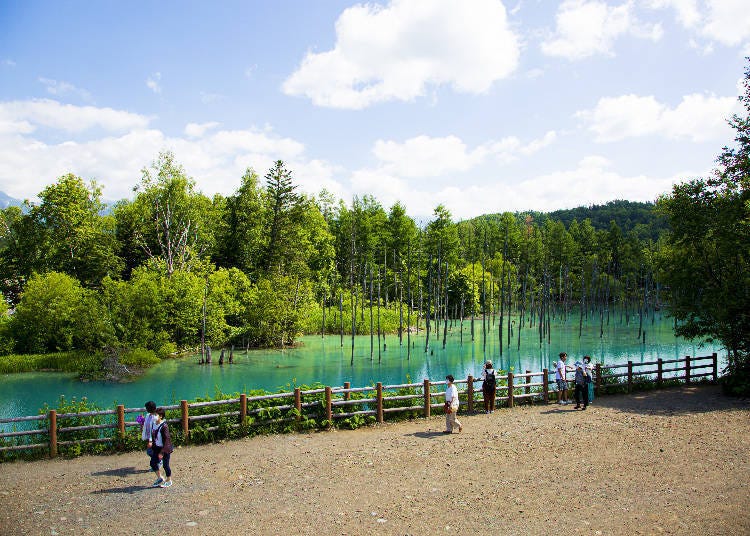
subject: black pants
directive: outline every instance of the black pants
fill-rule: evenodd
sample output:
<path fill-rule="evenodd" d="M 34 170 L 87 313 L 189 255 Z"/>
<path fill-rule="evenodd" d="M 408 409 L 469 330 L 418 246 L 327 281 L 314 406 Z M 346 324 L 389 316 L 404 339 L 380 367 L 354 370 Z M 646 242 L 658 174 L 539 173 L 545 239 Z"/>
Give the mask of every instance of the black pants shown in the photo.
<path fill-rule="evenodd" d="M 585 384 L 580 384 L 576 383 L 575 387 L 574 398 L 575 396 L 576 405 L 580 405 L 581 401 L 581 395 L 583 395 L 583 401 L 584 407 L 587 407 L 589 403 L 588 392 L 588 386 Z"/>
<path fill-rule="evenodd" d="M 162 453 L 161 452 L 161 447 L 154 446 L 152 449 L 152 454 L 151 458 L 150 465 L 153 471 L 158 473 L 159 456 L 160 452 L 162 455 L 163 468 L 167 477 L 171 477 L 171 469 L 169 465 L 170 459 L 170 453 Z"/>

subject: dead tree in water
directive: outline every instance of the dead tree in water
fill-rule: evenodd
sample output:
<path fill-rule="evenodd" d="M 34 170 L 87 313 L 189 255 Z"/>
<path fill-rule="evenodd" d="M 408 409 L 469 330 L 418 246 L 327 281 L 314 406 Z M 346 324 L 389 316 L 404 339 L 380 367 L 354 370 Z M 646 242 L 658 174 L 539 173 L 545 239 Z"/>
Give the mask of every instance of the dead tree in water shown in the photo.
<path fill-rule="evenodd" d="M 442 348 L 445 349 L 446 345 L 447 332 L 448 326 L 448 289 L 448 262 L 445 263 L 446 271 L 444 280 L 445 294 L 444 305 L 445 309 L 444 314 L 444 327 Z"/>
<path fill-rule="evenodd" d="M 429 349 L 429 343 L 431 323 L 431 308 L 432 286 L 432 259 L 430 253 L 428 260 L 428 280 L 427 299 L 426 322 L 426 328 L 425 353 L 427 353 Z"/>
<path fill-rule="evenodd" d="M 409 238 L 407 248 L 407 360 L 409 360 L 411 352 L 411 332 L 410 328 L 411 318 L 411 313 L 413 306 L 413 301 L 411 285 L 411 241 Z"/>

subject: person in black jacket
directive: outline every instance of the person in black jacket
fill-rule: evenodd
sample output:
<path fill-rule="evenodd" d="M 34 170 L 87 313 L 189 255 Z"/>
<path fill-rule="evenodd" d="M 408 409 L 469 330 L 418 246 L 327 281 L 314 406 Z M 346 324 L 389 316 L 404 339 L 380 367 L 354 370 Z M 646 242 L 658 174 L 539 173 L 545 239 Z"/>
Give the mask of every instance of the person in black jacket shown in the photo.
<path fill-rule="evenodd" d="M 168 424 L 165 417 L 165 412 L 163 408 L 157 408 L 152 431 L 152 453 L 150 466 L 157 475 L 157 480 L 153 483 L 153 487 L 159 487 L 166 488 L 172 485 L 170 462 L 170 457 L 173 450 Z M 163 478 L 159 466 L 160 460 L 163 464 L 164 477 Z"/>

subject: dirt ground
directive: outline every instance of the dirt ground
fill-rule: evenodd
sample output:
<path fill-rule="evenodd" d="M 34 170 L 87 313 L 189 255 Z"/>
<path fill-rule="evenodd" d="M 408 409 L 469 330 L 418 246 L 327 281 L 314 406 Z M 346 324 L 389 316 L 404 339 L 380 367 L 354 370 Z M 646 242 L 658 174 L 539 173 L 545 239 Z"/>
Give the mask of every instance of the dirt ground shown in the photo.
<path fill-rule="evenodd" d="M 585 413 L 570 406 L 538 405 L 497 410 L 493 414 L 459 415 L 465 429 L 459 434 L 443 435 L 444 417 L 387 424 L 357 430 L 270 436 L 177 449 L 172 457 L 174 485 L 169 489 L 150 488 L 153 478 L 143 453 L 0 464 L 0 535 L 126 534 L 194 535 L 273 534 L 595 534 L 750 534 L 750 401 L 724 398 L 715 386 L 678 388 L 641 394 L 601 397 Z"/>

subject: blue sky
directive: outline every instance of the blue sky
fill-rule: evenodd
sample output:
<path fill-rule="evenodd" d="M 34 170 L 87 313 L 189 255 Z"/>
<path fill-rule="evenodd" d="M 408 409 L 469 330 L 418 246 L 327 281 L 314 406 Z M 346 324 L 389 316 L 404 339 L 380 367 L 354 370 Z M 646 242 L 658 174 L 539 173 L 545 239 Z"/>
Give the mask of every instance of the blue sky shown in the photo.
<path fill-rule="evenodd" d="M 140 170 L 168 148 L 206 195 L 234 193 L 247 166 L 264 175 L 274 160 L 284 159 L 302 190 L 314 195 L 324 188 L 348 202 L 356 195 L 373 194 L 387 209 L 394 201 L 403 201 L 412 217 L 425 218 L 442 202 L 457 219 L 506 210 L 551 210 L 616 199 L 653 200 L 675 182 L 708 174 L 721 147 L 734 137 L 724 120 L 739 109 L 736 98 L 750 48 L 750 11 L 747 0 L 566 0 L 408 0 L 362 4 L 335 0 L 259 2 L 49 2 L 0 0 L 0 190 L 16 198 L 31 198 L 68 171 L 103 184 L 105 199 L 128 197 L 141 177 Z"/>

